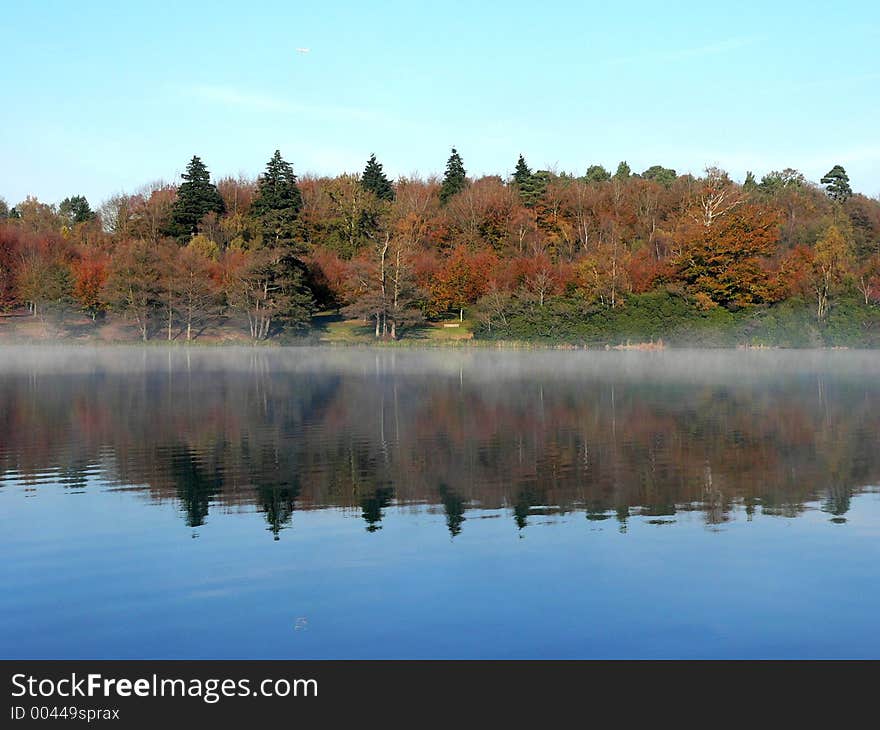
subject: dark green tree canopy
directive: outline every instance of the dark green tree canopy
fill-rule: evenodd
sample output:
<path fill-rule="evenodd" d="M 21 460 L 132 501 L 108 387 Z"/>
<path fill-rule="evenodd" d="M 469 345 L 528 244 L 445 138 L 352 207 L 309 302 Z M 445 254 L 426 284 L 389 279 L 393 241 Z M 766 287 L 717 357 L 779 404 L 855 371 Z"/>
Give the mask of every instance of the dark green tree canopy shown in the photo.
<path fill-rule="evenodd" d="M 670 168 L 666 168 L 660 165 L 653 165 L 644 171 L 641 176 L 642 178 L 655 181 L 667 187 L 673 183 L 677 177 L 676 171 Z"/>
<path fill-rule="evenodd" d="M 466 171 L 464 167 L 462 159 L 456 149 L 453 147 L 449 158 L 447 162 L 445 175 L 441 185 L 440 194 L 441 205 L 447 203 L 450 198 L 465 189 L 467 184 Z"/>
<path fill-rule="evenodd" d="M 618 166 L 614 176 L 615 179 L 628 179 L 631 175 L 631 169 L 626 161 L 621 161 Z"/>
<path fill-rule="evenodd" d="M 528 184 L 532 177 L 532 172 L 525 160 L 522 154 L 520 154 L 513 175 L 514 184 L 521 189 Z"/>
<path fill-rule="evenodd" d="M 531 207 L 537 203 L 546 188 L 547 182 L 545 175 L 542 171 L 535 173 L 532 172 L 522 155 L 520 155 L 513 176 L 513 184 L 517 189 L 525 205 Z"/>
<path fill-rule="evenodd" d="M 785 188 L 799 188 L 805 186 L 807 181 L 803 174 L 797 170 L 792 168 L 786 168 L 781 171 L 771 171 L 762 177 L 759 187 L 763 193 L 774 194 Z"/>
<path fill-rule="evenodd" d="M 822 178 L 820 182 L 825 188 L 827 195 L 833 200 L 837 202 L 843 202 L 852 196 L 852 191 L 847 173 L 841 165 L 837 164 Z"/>
<path fill-rule="evenodd" d="M 364 189 L 372 193 L 381 200 L 393 201 L 395 196 L 394 188 L 384 172 L 382 164 L 377 161 L 375 154 L 372 153 L 366 165 L 361 180 L 361 184 Z"/>
<path fill-rule="evenodd" d="M 610 179 L 612 175 L 601 165 L 595 164 L 588 167 L 585 176 L 585 180 L 590 183 L 597 182 L 604 182 Z"/>
<path fill-rule="evenodd" d="M 747 171 L 745 179 L 743 183 L 743 189 L 746 191 L 753 191 L 758 188 L 758 184 L 755 177 L 754 173 L 751 171 Z"/>
<path fill-rule="evenodd" d="M 278 149 L 266 165 L 265 173 L 259 177 L 257 193 L 250 207 L 250 215 L 259 221 L 264 244 L 269 245 L 292 245 L 297 236 L 297 221 L 303 205 L 303 199 L 291 164 L 283 159 Z"/>
<path fill-rule="evenodd" d="M 90 207 L 86 198 L 81 195 L 78 195 L 66 198 L 59 204 L 59 213 L 63 220 L 69 225 L 87 222 L 95 218 L 96 214 Z"/>
<path fill-rule="evenodd" d="M 221 216 L 225 211 L 224 202 L 215 185 L 211 183 L 209 171 L 198 156 L 194 156 L 189 163 L 186 170 L 181 176 L 184 181 L 178 188 L 177 197 L 172 212 L 171 223 L 166 232 L 173 236 L 183 240 L 197 233 L 199 224 L 206 214 L 213 212 Z"/>

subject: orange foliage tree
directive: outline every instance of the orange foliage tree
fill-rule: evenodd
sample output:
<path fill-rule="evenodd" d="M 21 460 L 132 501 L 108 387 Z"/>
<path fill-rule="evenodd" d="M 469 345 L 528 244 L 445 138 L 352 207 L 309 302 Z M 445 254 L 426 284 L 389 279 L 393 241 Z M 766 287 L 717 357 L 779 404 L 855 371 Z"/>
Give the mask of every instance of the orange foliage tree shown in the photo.
<path fill-rule="evenodd" d="M 707 204 L 703 202 L 698 210 L 700 214 L 697 218 L 684 218 L 676 232 L 678 252 L 672 263 L 674 279 L 684 284 L 690 293 L 709 306 L 746 306 L 774 300 L 774 286 L 767 260 L 775 253 L 779 236 L 779 219 L 776 212 L 760 205 L 748 204 L 725 210 L 723 215 L 713 208 L 710 224 L 706 223 L 707 217 L 702 215 Z"/>

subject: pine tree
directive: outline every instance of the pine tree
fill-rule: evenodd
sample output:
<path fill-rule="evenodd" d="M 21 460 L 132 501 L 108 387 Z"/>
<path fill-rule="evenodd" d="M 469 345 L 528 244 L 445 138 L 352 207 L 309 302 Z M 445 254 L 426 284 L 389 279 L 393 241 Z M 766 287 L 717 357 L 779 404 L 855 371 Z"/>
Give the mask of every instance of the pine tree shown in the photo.
<path fill-rule="evenodd" d="M 843 202 L 852 196 L 852 190 L 849 183 L 849 179 L 845 170 L 841 165 L 837 164 L 822 178 L 820 182 L 825 187 L 827 195 L 836 202 Z"/>
<path fill-rule="evenodd" d="M 676 180 L 677 176 L 676 171 L 670 168 L 666 168 L 660 165 L 653 165 L 647 169 L 642 173 L 641 177 L 648 180 L 652 180 L 668 187 Z"/>
<path fill-rule="evenodd" d="M 528 166 L 523 156 L 520 153 L 513 176 L 513 180 L 516 186 L 521 190 L 532 180 L 532 171 Z"/>
<path fill-rule="evenodd" d="M 588 182 L 604 182 L 610 179 L 611 175 L 602 165 L 594 164 L 588 168 L 584 179 Z"/>
<path fill-rule="evenodd" d="M 87 222 L 95 218 L 96 214 L 91 208 L 86 198 L 81 195 L 78 195 L 66 198 L 59 204 L 59 213 L 68 225 Z"/>
<path fill-rule="evenodd" d="M 441 204 L 446 204 L 450 198 L 463 190 L 467 186 L 466 172 L 461 158 L 457 150 L 453 147 L 449 158 L 447 162 L 445 175 L 441 185 L 440 194 L 440 198 Z"/>
<path fill-rule="evenodd" d="M 271 246 L 293 246 L 298 236 L 298 218 L 304 202 L 291 164 L 282 158 L 277 149 L 267 164 L 264 174 L 259 177 L 256 197 L 250 206 L 250 215 L 258 221 L 263 237 L 263 244 Z"/>
<path fill-rule="evenodd" d="M 520 154 L 513 177 L 513 184 L 517 189 L 524 204 L 528 207 L 535 205 L 540 198 L 546 186 L 546 182 L 537 174 L 533 173 L 526 163 L 524 157 Z"/>
<path fill-rule="evenodd" d="M 372 193 L 380 200 L 393 201 L 395 197 L 395 193 L 392 185 L 385 174 L 383 170 L 382 164 L 377 162 L 375 154 L 371 154 L 363 173 L 361 180 L 361 184 L 364 189 Z"/>
<path fill-rule="evenodd" d="M 751 192 L 758 189 L 758 184 L 755 177 L 754 173 L 748 170 L 743 184 L 743 190 Z"/>
<path fill-rule="evenodd" d="M 626 161 L 621 161 L 618 166 L 616 171 L 613 177 L 619 180 L 624 179 L 628 179 L 631 175 L 631 169 Z"/>
<path fill-rule="evenodd" d="M 187 166 L 186 172 L 181 175 L 184 182 L 178 187 L 176 200 L 173 207 L 171 221 L 165 232 L 184 241 L 196 233 L 204 216 L 211 212 L 221 215 L 225 212 L 225 205 L 215 185 L 211 184 L 209 171 L 198 156 L 194 156 Z"/>

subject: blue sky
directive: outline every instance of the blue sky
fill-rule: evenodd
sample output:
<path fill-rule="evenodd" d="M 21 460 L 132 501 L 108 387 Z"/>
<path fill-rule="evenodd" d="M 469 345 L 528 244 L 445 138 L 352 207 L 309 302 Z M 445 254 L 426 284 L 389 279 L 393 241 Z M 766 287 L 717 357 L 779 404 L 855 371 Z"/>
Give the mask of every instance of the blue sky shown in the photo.
<path fill-rule="evenodd" d="M 612 168 L 623 158 L 638 172 L 655 163 L 697 173 L 709 163 L 726 168 L 736 178 L 791 166 L 816 180 L 838 161 L 846 167 L 855 189 L 876 197 L 880 191 L 880 4 L 873 0 L 826 3 L 775 1 L 771 3 L 639 2 L 375 2 L 94 2 L 7 3 L 3 10 L 4 59 L 0 73 L 0 194 L 12 205 L 30 193 L 50 202 L 81 192 L 93 203 L 158 179 L 175 180 L 192 153 L 201 155 L 214 175 L 257 174 L 277 147 L 300 174 L 359 171 L 372 151 L 392 175 L 441 173 L 452 144 L 460 150 L 469 174 L 510 173 L 520 152 L 533 167 L 581 173 L 593 162 Z"/>

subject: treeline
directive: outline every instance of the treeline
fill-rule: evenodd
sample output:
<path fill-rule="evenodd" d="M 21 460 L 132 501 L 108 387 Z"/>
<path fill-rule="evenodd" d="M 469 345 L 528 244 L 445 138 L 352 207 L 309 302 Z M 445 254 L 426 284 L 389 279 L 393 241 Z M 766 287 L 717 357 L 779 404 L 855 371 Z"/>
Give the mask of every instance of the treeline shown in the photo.
<path fill-rule="evenodd" d="M 773 311 L 781 303 L 811 308 L 813 326 L 822 327 L 838 304 L 875 316 L 880 294 L 880 201 L 852 192 L 845 170 L 837 164 L 816 185 L 792 168 L 736 183 L 724 171 L 711 167 L 699 178 L 657 165 L 635 175 L 623 161 L 613 174 L 596 164 L 580 176 L 531 169 L 521 155 L 511 175 L 468 178 L 462 158 L 453 148 L 442 179 L 389 179 L 373 154 L 361 175 L 299 178 L 277 150 L 257 180 L 225 178 L 214 183 L 203 161 L 193 156 L 179 186 L 157 182 L 132 195 L 115 195 L 94 211 L 84 196 L 71 196 L 55 207 L 30 198 L 10 209 L 0 200 L 0 307 L 23 308 L 40 318 L 54 309 L 76 307 L 96 319 L 114 315 L 135 326 L 140 338 L 194 339 L 213 321 L 245 322 L 253 340 L 263 340 L 283 331 L 306 331 L 315 312 L 333 310 L 368 324 L 376 337 L 396 339 L 429 321 L 468 314 L 482 337 L 586 338 L 639 315 L 640 307 L 681 309 L 712 322 L 740 312 Z"/>

